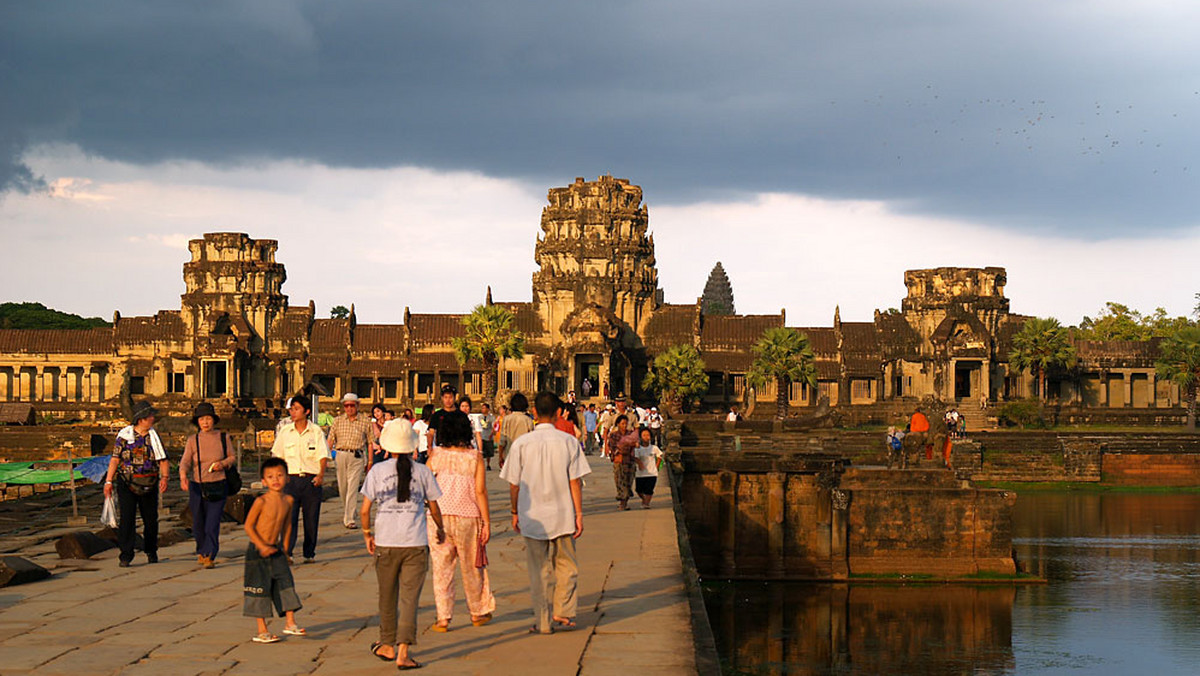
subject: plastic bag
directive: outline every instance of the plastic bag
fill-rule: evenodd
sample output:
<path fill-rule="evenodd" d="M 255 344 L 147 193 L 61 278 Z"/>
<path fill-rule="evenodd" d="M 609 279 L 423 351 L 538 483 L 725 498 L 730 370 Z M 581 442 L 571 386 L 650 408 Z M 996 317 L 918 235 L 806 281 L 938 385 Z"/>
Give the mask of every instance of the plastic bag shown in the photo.
<path fill-rule="evenodd" d="M 112 528 L 117 528 L 117 512 L 115 495 L 105 498 L 101 516 L 101 523 Z"/>

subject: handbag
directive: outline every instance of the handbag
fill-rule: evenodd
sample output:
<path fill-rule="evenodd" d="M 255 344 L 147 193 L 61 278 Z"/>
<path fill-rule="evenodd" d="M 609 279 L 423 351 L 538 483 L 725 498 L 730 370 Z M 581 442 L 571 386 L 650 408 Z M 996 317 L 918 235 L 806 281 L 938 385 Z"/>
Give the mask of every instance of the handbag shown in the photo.
<path fill-rule="evenodd" d="M 156 491 L 159 483 L 159 475 L 130 475 L 121 477 L 123 481 L 130 492 L 137 496 L 146 496 Z"/>
<path fill-rule="evenodd" d="M 197 482 L 200 486 L 200 494 L 205 501 L 214 502 L 219 501 L 239 492 L 243 484 L 237 465 L 225 469 L 225 478 L 223 482 L 200 482 L 200 463 L 198 435 L 195 435 L 196 441 L 196 464 Z M 227 433 L 221 431 L 222 460 L 228 457 Z"/>
<path fill-rule="evenodd" d="M 488 566 L 488 560 L 486 550 L 486 546 L 483 541 L 482 534 L 482 530 L 481 528 L 474 564 L 476 568 L 484 568 Z"/>

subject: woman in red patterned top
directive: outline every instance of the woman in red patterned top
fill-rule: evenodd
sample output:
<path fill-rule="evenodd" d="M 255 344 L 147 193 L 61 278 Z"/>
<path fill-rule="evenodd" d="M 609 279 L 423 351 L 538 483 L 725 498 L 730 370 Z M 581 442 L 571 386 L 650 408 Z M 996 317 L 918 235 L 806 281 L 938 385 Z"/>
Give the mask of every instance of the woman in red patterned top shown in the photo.
<path fill-rule="evenodd" d="M 461 569 L 468 605 L 474 626 L 482 626 L 491 620 L 495 605 L 486 570 L 486 556 L 481 551 L 490 538 L 490 522 L 485 467 L 480 451 L 471 447 L 474 432 L 467 415 L 459 411 L 447 412 L 437 433 L 437 446 L 430 451 L 428 466 L 434 473 L 443 495 L 438 500 L 446 535 L 445 542 L 438 544 L 434 535 L 434 524 L 430 522 L 430 548 L 433 582 L 438 620 L 430 629 L 440 632 L 448 631 L 455 600 L 454 569 L 456 559 Z"/>

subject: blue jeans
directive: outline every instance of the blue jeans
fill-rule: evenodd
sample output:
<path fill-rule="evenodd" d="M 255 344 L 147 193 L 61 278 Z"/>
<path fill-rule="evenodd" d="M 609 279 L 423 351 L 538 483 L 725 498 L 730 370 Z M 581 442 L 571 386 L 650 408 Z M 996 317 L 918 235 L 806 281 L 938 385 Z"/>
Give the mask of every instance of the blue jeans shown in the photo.
<path fill-rule="evenodd" d="M 196 554 L 210 558 L 215 558 L 219 550 L 220 524 L 226 502 L 226 497 L 216 501 L 205 501 L 202 496 L 199 483 L 195 481 L 189 481 L 189 505 L 192 517 L 192 529 L 196 542 Z"/>

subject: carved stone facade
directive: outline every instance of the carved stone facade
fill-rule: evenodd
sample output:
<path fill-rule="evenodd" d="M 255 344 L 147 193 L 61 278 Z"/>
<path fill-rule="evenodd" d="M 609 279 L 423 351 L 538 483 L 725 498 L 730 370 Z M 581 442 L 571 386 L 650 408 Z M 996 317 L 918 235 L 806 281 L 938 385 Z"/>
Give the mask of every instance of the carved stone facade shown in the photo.
<path fill-rule="evenodd" d="M 281 289 L 288 276 L 275 257 L 277 243 L 238 233 L 212 233 L 189 243 L 191 258 L 183 267 L 185 290 L 179 310 L 162 310 L 152 317 L 119 317 L 111 328 L 80 331 L 0 330 L 0 401 L 38 401 L 40 409 L 92 413 L 115 410 L 122 391 L 151 398 L 165 408 L 187 409 L 199 398 L 214 400 L 226 408 L 268 409 L 306 382 L 316 381 L 331 393 L 354 391 L 364 398 L 396 404 L 431 401 L 442 383 L 454 383 L 467 394 L 482 395 L 482 363 L 457 364 L 450 341 L 461 333 L 461 314 L 411 314 L 406 308 L 402 324 L 359 325 L 353 310 L 346 319 L 317 319 L 314 303 L 292 307 Z M 786 315 L 706 315 L 699 300 L 694 304 L 665 304 L 658 283 L 654 244 L 641 188 L 624 179 L 604 176 L 549 190 L 534 251 L 539 268 L 532 278 L 532 302 L 505 302 L 528 341 L 525 359 L 501 361 L 497 375 L 502 389 L 575 391 L 581 399 L 625 394 L 647 399 L 640 386 L 653 355 L 682 342 L 699 348 L 710 374 L 709 404 L 747 400 L 751 347 L 767 328 L 786 326 Z M 810 337 L 817 360 L 818 387 L 794 384 L 789 399 L 794 406 L 814 406 L 824 398 L 834 405 L 861 405 L 934 396 L 945 401 L 992 402 L 1031 395 L 1032 378 L 1009 367 L 1007 350 L 1025 317 L 1009 312 L 1004 268 L 943 268 L 907 271 L 901 311 L 876 312 L 871 322 L 843 322 L 836 311 L 830 327 L 798 327 Z M 1177 407 L 1178 389 L 1154 378 L 1157 342 L 1078 342 L 1079 369 L 1048 389 L 1062 401 L 1095 407 Z"/>

